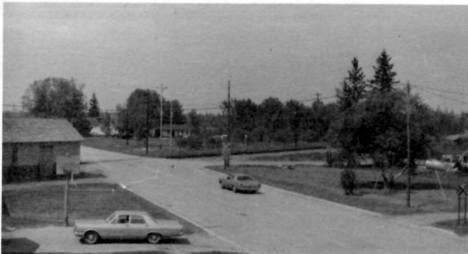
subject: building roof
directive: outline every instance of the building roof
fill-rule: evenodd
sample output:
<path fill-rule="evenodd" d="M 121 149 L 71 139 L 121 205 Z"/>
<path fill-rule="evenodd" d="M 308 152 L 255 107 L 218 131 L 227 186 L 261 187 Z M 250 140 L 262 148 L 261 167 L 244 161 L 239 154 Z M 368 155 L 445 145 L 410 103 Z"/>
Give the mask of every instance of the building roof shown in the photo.
<path fill-rule="evenodd" d="M 466 131 L 463 133 L 447 136 L 446 139 L 453 141 L 454 141 L 460 138 L 468 138 L 468 130 L 464 130 Z"/>
<path fill-rule="evenodd" d="M 82 141 L 83 137 L 78 132 L 66 119 L 53 119 L 31 118 L 3 118 L 3 143 L 20 143 L 43 142 L 59 142 Z"/>

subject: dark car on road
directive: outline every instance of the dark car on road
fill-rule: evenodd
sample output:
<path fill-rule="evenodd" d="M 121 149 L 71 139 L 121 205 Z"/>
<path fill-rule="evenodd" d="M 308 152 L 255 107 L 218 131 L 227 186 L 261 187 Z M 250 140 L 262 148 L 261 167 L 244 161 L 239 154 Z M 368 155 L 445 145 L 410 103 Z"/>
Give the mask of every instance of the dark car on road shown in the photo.
<path fill-rule="evenodd" d="M 219 181 L 220 185 L 222 189 L 230 189 L 234 192 L 244 191 L 245 192 L 254 192 L 252 193 L 258 192 L 261 186 L 259 182 L 255 180 L 251 177 L 247 175 L 243 174 L 228 174 L 227 177 L 220 178 Z"/>

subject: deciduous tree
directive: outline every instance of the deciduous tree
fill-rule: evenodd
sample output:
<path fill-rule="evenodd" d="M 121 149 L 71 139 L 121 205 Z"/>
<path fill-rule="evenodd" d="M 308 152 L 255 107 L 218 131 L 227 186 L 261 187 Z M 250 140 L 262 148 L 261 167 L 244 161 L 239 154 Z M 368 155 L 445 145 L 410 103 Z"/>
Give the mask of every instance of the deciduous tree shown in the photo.
<path fill-rule="evenodd" d="M 28 87 L 22 99 L 22 104 L 33 116 L 43 118 L 65 118 L 77 129 L 80 134 L 88 136 L 92 126 L 86 117 L 87 106 L 83 92 L 84 85 L 78 85 L 74 79 L 55 78 L 53 77 L 35 81 Z"/>
<path fill-rule="evenodd" d="M 293 138 L 295 147 L 297 147 L 300 135 L 304 131 L 306 122 L 306 108 L 304 104 L 298 101 L 294 100 L 289 100 L 285 105 L 285 116 L 289 129 L 292 133 Z"/>

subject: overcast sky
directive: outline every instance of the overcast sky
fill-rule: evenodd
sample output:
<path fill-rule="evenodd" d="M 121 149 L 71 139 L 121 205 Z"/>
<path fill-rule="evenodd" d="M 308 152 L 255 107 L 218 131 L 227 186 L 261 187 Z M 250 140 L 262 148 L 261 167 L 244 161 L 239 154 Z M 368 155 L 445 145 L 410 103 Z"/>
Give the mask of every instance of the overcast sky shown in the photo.
<path fill-rule="evenodd" d="M 95 92 L 102 110 L 114 110 L 117 103 L 124 104 L 131 92 L 137 88 L 157 90 L 161 84 L 168 87 L 163 94 L 165 98 L 179 100 L 186 111 L 194 108 L 201 112 L 214 112 L 202 108 L 217 108 L 227 95 L 227 82 L 231 79 L 231 96 L 239 99 L 249 98 L 258 103 L 271 96 L 284 101 L 294 99 L 310 103 L 317 93 L 326 98 L 333 95 L 350 68 L 352 58 L 357 57 L 368 80 L 372 77 L 376 59 L 384 48 L 391 57 L 399 81 L 416 85 L 412 92 L 420 94 L 424 101 L 434 108 L 468 112 L 468 6 L 338 5 L 319 5 L 315 4 L 297 5 L 184 4 L 34 3 L 4 3 L 3 56 L 3 104 L 21 104 L 21 97 L 32 82 L 49 77 L 74 78 L 85 85 L 84 91 L 88 101 Z M 417 86 L 427 87 L 434 90 L 421 90 Z M 333 97 L 324 100 L 331 103 Z"/>

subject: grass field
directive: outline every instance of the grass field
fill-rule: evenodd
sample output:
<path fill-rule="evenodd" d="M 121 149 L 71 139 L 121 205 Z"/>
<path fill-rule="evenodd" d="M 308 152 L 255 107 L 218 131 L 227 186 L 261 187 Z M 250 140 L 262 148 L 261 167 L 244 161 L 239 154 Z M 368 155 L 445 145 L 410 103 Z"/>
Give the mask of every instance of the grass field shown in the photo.
<path fill-rule="evenodd" d="M 313 152 L 311 153 L 300 153 L 290 154 L 271 156 L 257 156 L 251 159 L 251 160 L 256 161 L 326 161 L 326 153 L 324 152 Z"/>
<path fill-rule="evenodd" d="M 103 219 L 116 210 L 140 210 L 147 211 L 153 218 L 160 219 L 172 219 L 179 220 L 184 226 L 185 233 L 189 234 L 203 232 L 203 230 L 134 194 L 121 188 L 117 184 L 96 183 L 92 184 L 79 184 L 75 185 L 71 184 L 69 188 L 69 221 L 72 226 L 75 219 Z M 10 215 L 10 219 L 2 215 L 2 222 L 6 222 L 13 227 L 24 228 L 40 227 L 50 225 L 64 225 L 64 185 L 47 185 L 27 189 L 2 191 L 9 209 Z"/>
<path fill-rule="evenodd" d="M 395 189 L 390 193 L 383 188 L 379 171 L 374 169 L 359 169 L 355 170 L 358 182 L 354 196 L 345 196 L 340 184 L 340 177 L 341 169 L 333 168 L 298 165 L 292 170 L 285 169 L 274 166 L 255 166 L 231 166 L 230 172 L 246 173 L 266 184 L 287 190 L 336 202 L 388 215 L 399 215 L 436 212 L 456 212 L 458 208 L 457 197 L 454 189 L 457 185 L 468 181 L 468 176 L 460 176 L 452 174 L 439 173 L 442 181 L 443 193 L 434 172 L 422 173 L 412 178 L 411 207 L 406 208 L 406 174 L 397 179 Z M 222 167 L 210 167 L 210 169 L 225 173 Z"/>
<path fill-rule="evenodd" d="M 202 149 L 196 150 L 177 147 L 176 141 L 172 139 L 172 146 L 169 138 L 165 138 L 161 139 L 157 138 L 150 138 L 148 148 L 148 156 L 152 157 L 177 158 L 208 156 L 221 156 L 221 146 L 217 148 Z M 109 151 L 140 156 L 146 156 L 146 140 L 139 141 L 134 139 L 128 139 L 128 146 L 126 139 L 107 137 L 87 137 L 82 143 L 82 145 Z M 248 144 L 247 149 L 243 143 L 232 143 L 231 145 L 231 150 L 233 154 L 255 153 L 292 150 L 322 148 L 326 146 L 326 144 L 321 142 L 309 143 L 299 142 L 297 149 L 293 143 L 254 143 Z"/>

